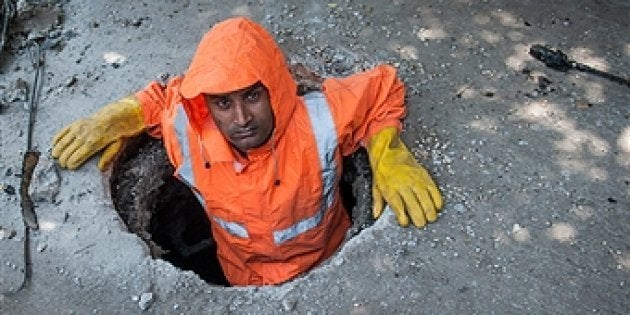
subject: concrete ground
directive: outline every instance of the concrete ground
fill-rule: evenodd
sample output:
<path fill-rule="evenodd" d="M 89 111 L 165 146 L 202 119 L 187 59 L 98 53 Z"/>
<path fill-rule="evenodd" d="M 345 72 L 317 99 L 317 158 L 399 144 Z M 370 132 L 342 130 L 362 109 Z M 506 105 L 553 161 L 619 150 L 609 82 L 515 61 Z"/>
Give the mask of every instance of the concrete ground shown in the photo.
<path fill-rule="evenodd" d="M 404 1 L 294 1 L 280 4 L 272 1 L 66 1 L 31 1 L 51 4 L 42 9 L 24 9 L 28 1 L 20 1 L 22 15 L 13 20 L 11 38 L 0 59 L 0 260 L 0 314 L 197 314 L 201 313 L 402 314 L 627 314 L 630 310 L 630 88 L 589 74 L 551 70 L 527 54 L 531 44 L 546 44 L 561 49 L 573 59 L 623 76 L 630 73 L 629 3 L 625 1 Z M 49 157 L 51 135 L 65 125 L 141 87 L 160 75 L 183 73 L 200 37 L 213 23 L 233 15 L 248 15 L 271 29 L 292 61 L 300 61 L 324 75 L 344 75 L 384 61 L 397 67 L 408 88 L 408 115 L 403 136 L 420 161 L 434 174 L 447 202 L 439 220 L 423 229 L 399 228 L 390 212 L 345 245 L 329 262 L 297 280 L 275 287 L 224 288 L 206 284 L 190 271 L 181 271 L 165 261 L 150 259 L 147 246 L 127 230 L 112 205 L 94 158 L 78 171 L 57 170 Z M 24 236 L 20 212 L 19 189 L 22 155 L 26 147 L 27 121 L 25 84 L 31 84 L 33 73 L 24 39 L 46 36 L 53 45 L 47 52 L 44 84 L 35 123 L 33 145 L 43 153 L 34 181 L 40 230 L 31 233 L 32 279 L 28 286 L 16 294 L 5 293 L 18 288 L 23 272 L 22 244 Z"/>

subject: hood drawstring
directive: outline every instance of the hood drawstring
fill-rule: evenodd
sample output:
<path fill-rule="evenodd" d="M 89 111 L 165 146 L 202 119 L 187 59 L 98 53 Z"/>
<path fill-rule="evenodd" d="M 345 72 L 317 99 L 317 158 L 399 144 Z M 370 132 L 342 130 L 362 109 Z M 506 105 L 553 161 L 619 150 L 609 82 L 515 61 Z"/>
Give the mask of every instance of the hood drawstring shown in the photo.
<path fill-rule="evenodd" d="M 204 160 L 204 166 L 206 169 L 210 169 L 211 165 L 210 160 L 207 156 L 206 150 L 200 135 L 198 135 L 199 147 L 200 145 L 202 159 Z"/>
<path fill-rule="evenodd" d="M 272 151 L 272 155 L 274 166 L 274 179 L 275 177 L 274 184 L 275 186 L 279 186 L 281 182 L 279 176 L 278 157 L 276 151 L 276 143 L 274 138 L 273 140 Z M 273 137 L 275 138 L 275 131 Z"/>

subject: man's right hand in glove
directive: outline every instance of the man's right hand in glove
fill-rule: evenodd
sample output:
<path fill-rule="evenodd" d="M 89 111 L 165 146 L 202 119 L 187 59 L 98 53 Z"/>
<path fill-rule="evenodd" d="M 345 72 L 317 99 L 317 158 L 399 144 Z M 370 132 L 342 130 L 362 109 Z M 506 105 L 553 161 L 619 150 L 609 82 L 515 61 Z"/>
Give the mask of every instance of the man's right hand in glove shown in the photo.
<path fill-rule="evenodd" d="M 53 139 L 53 145 L 52 156 L 58 159 L 60 166 L 70 169 L 76 169 L 96 153 L 105 149 L 98 164 L 99 169 L 103 171 L 109 164 L 121 149 L 124 138 L 130 137 L 140 134 L 145 128 L 144 120 L 141 105 L 133 95 L 106 106 L 90 117 L 76 121 L 62 129 Z"/>

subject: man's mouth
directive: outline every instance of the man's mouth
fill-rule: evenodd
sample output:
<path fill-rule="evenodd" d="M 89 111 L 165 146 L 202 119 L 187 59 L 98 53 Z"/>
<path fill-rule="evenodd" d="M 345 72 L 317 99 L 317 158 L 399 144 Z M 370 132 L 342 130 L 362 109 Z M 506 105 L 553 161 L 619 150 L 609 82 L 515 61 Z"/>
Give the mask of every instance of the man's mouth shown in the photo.
<path fill-rule="evenodd" d="M 246 138 L 254 136 L 256 132 L 256 128 L 252 128 L 254 127 L 250 128 L 242 129 L 236 131 L 233 133 L 233 137 L 239 139 Z"/>

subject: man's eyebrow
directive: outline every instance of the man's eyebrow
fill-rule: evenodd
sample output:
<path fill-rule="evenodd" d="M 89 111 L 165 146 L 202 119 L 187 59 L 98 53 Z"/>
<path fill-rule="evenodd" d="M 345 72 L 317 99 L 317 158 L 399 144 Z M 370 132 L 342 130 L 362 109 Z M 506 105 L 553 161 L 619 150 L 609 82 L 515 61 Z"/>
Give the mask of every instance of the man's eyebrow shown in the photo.
<path fill-rule="evenodd" d="M 206 94 L 205 93 L 206 97 L 215 98 L 221 98 L 229 96 L 231 94 L 238 92 L 243 92 L 261 88 L 266 88 L 262 83 L 260 80 L 252 85 L 236 91 L 226 93 L 218 94 Z"/>
<path fill-rule="evenodd" d="M 207 98 L 214 99 L 218 99 L 227 98 L 229 94 L 229 93 L 225 94 L 206 94 L 205 97 Z"/>
<path fill-rule="evenodd" d="M 263 86 L 262 82 L 258 81 L 258 82 L 247 88 L 245 89 L 250 90 L 252 90 L 260 88 L 264 88 L 264 84 Z"/>

